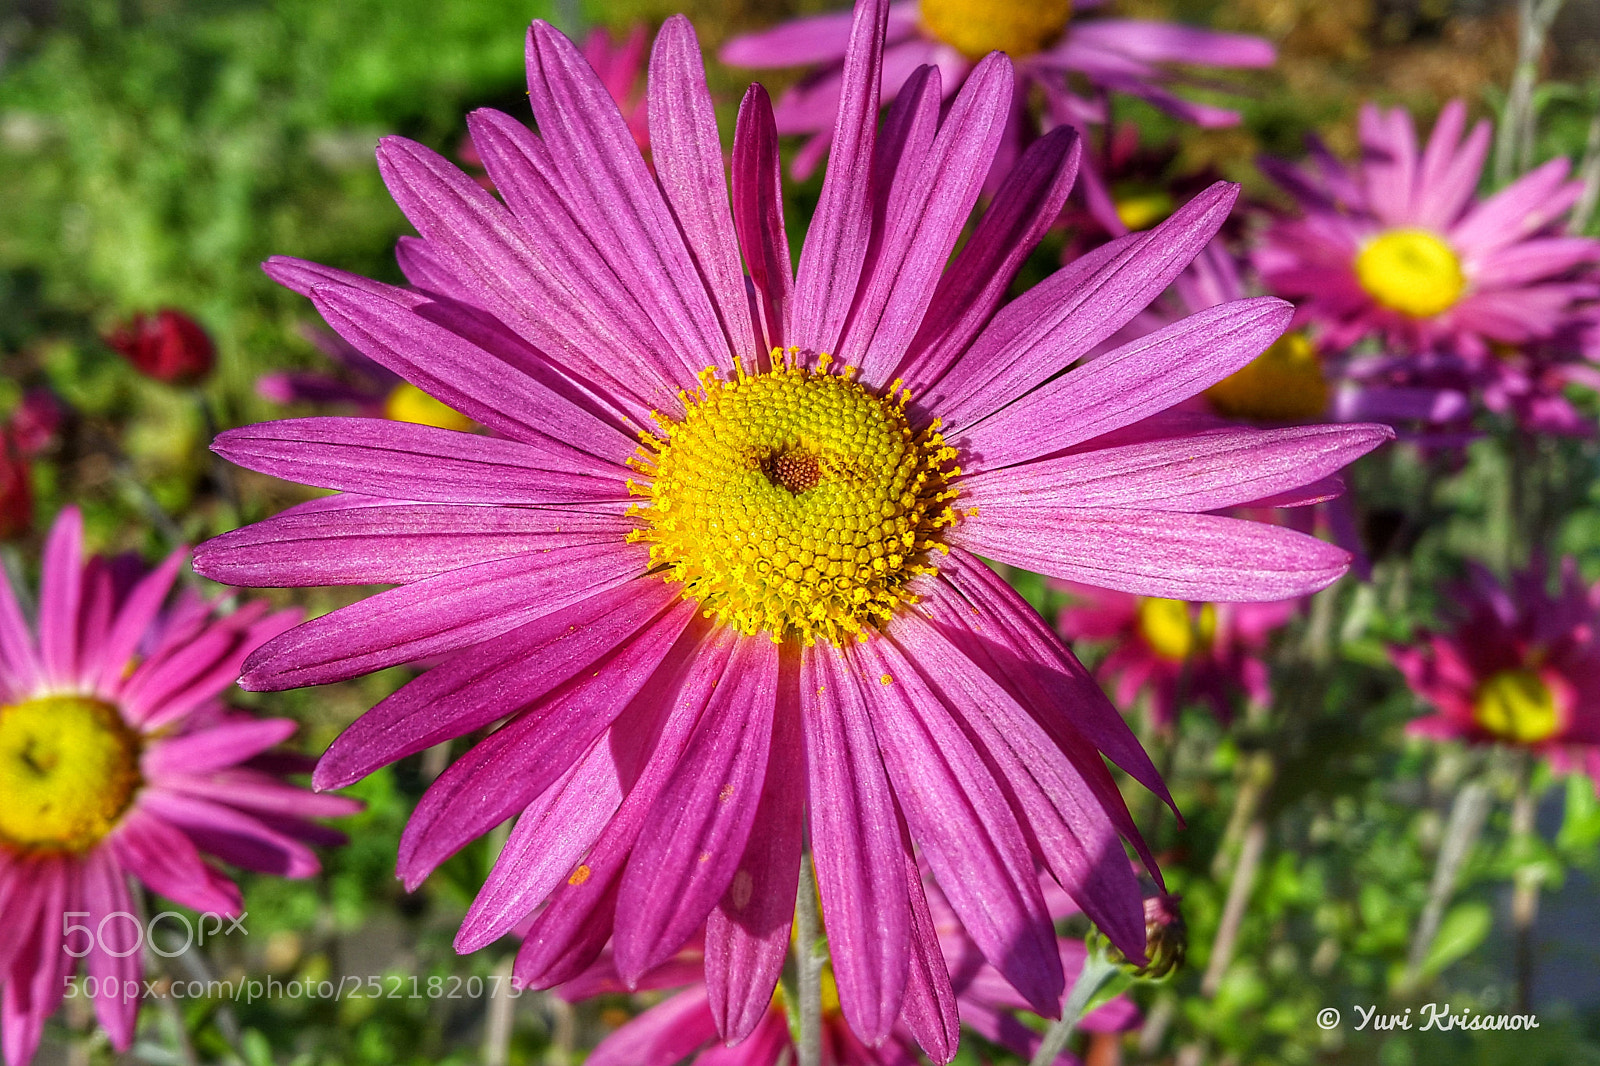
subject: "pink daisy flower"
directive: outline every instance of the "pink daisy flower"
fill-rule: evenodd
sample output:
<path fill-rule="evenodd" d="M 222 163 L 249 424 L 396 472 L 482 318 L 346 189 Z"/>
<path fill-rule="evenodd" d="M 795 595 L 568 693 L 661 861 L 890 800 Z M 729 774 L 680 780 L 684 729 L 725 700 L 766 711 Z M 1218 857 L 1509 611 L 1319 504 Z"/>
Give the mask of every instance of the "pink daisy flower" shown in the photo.
<path fill-rule="evenodd" d="M 569 1003 L 624 992 L 680 989 L 606 1036 L 585 1061 L 593 1066 L 670 1066 L 687 1058 L 696 1066 L 775 1066 L 796 1056 L 782 990 L 764 1005 L 747 1038 L 732 1047 L 721 1042 L 712 991 L 707 983 L 704 945 L 698 940 L 630 988 L 621 979 L 609 949 L 584 974 L 556 990 Z M 945 967 L 925 976 L 935 982 L 934 997 L 953 1001 L 961 1024 L 993 1044 L 1029 1059 L 1037 1050 L 1043 1034 L 1020 1019 L 1031 1007 L 985 958 L 931 879 L 923 877 L 909 883 L 918 913 L 917 935 L 935 939 Z M 826 964 L 822 971 L 823 1062 L 843 1066 L 914 1066 L 919 1040 L 937 1062 L 948 1062 L 955 1054 L 957 1033 L 940 1030 L 938 1020 L 903 1013 L 887 1040 L 874 1047 L 863 1044 L 843 1021 L 835 979 Z M 1136 1028 L 1143 1019 L 1132 1002 L 1118 995 L 1083 1017 L 1079 1029 L 1093 1033 L 1114 1033 Z M 1083 941 L 1057 936 L 1057 949 L 1070 986 L 1082 969 L 1088 952 Z M 1077 906 L 1046 877 L 1039 882 L 1051 915 L 1059 921 L 1079 912 Z M 1062 1055 L 1061 1066 L 1077 1062 L 1070 1054 Z"/>
<path fill-rule="evenodd" d="M 1420 154 L 1412 118 L 1401 108 L 1384 111 L 1368 103 L 1360 114 L 1361 164 L 1351 168 L 1314 143 L 1309 167 L 1266 161 L 1262 165 L 1297 201 L 1303 217 L 1280 221 L 1269 229 L 1255 259 L 1271 291 L 1300 300 L 1299 319 L 1316 325 L 1328 347 L 1341 350 L 1370 335 L 1381 336 L 1406 351 L 1445 349 L 1471 360 L 1485 357 L 1492 343 L 1518 344 L 1553 335 L 1568 321 L 1575 301 L 1594 294 L 1594 283 L 1570 276 L 1576 267 L 1600 260 L 1600 241 L 1563 235 L 1561 219 L 1581 194 L 1581 182 L 1565 180 L 1570 164 L 1565 158 L 1551 160 L 1485 200 L 1475 195 L 1490 140 L 1490 125 L 1485 119 L 1466 132 L 1466 106 L 1457 100 L 1445 107 Z"/>
<path fill-rule="evenodd" d="M 142 579 L 119 560 L 81 559 L 82 524 L 77 510 L 68 508 L 55 522 L 45 546 L 37 625 L 30 628 L 9 585 L 0 580 L 0 815 L 0 909 L 6 916 L 0 947 L 0 1034 L 8 1066 L 27 1064 L 81 957 L 95 983 L 95 1012 L 115 1048 L 126 1051 L 133 1038 L 142 969 L 129 878 L 186 907 L 227 916 L 241 913 L 240 892 L 226 874 L 202 858 L 202 852 L 245 869 L 291 877 L 310 877 L 320 866 L 305 842 L 338 843 L 344 838 L 307 819 L 350 814 L 360 805 L 340 797 L 319 797 L 285 783 L 268 752 L 295 732 L 290 719 L 261 719 L 226 708 L 219 700 L 249 653 L 296 622 L 296 612 L 270 613 L 266 603 L 251 603 L 223 616 L 197 595 L 184 594 L 162 609 L 184 557 L 178 552 Z M 69 911 L 89 933 L 66 934 Z"/>
<path fill-rule="evenodd" d="M 1056 583 L 1077 601 L 1058 612 L 1057 629 L 1065 639 L 1113 643 L 1113 648 L 1095 672 L 1111 686 L 1113 700 L 1124 709 L 1133 706 L 1141 692 L 1148 695 L 1152 720 L 1163 727 L 1171 724 L 1184 700 L 1201 700 L 1223 721 L 1231 718 L 1240 695 L 1260 706 L 1271 702 L 1269 672 L 1264 656 L 1272 634 L 1289 622 L 1298 611 L 1298 600 L 1263 603 L 1193 603 L 1172 599 L 1144 597 L 1072 583 Z"/>
<path fill-rule="evenodd" d="M 1475 564 L 1453 598 L 1462 618 L 1448 633 L 1421 633 L 1417 645 L 1391 648 L 1391 657 L 1415 693 L 1434 708 L 1434 713 L 1410 722 L 1409 731 L 1420 736 L 1523 747 L 1547 758 L 1557 770 L 1585 773 L 1600 783 L 1600 642 L 1597 638 L 1596 590 L 1584 584 L 1571 557 L 1563 560 L 1558 591 L 1551 595 L 1541 567 L 1516 573 L 1507 589 L 1484 567 Z"/>
<path fill-rule="evenodd" d="M 1274 64 L 1276 51 L 1266 40 L 1163 22 L 1105 17 L 1103 0 L 1035 0 L 1029 3 L 997 3 L 992 0 L 902 0 L 891 4 L 883 66 L 885 100 L 905 91 L 920 68 L 931 65 L 938 73 L 935 83 L 946 97 L 953 95 L 991 51 L 1007 52 L 1015 64 L 1017 89 L 996 173 L 1001 176 L 1038 132 L 1065 125 L 1080 130 L 1109 121 L 1109 94 L 1118 93 L 1138 97 L 1171 114 L 1204 127 L 1234 126 L 1240 117 L 1235 112 L 1187 100 L 1171 92 L 1169 86 L 1191 82 L 1183 67 L 1258 68 Z M 832 144 L 835 118 L 842 96 L 851 14 L 841 12 L 793 20 L 762 32 L 732 39 L 719 54 L 724 63 L 749 68 L 813 67 L 815 72 L 779 99 L 775 113 L 778 132 L 808 137 L 792 164 L 792 175 L 803 181 L 819 163 Z M 1128 231 L 1108 190 L 1086 156 L 1082 175 L 1087 208 L 1114 234 Z M 1037 89 L 1045 108 L 1037 123 L 1026 114 L 1028 98 Z"/>
<path fill-rule="evenodd" d="M 1010 278 L 1061 209 L 1077 152 L 1069 130 L 1039 140 L 947 268 L 1003 133 L 1013 85 L 1006 57 L 985 59 L 947 110 L 926 76 L 877 124 L 886 3 L 858 9 L 833 156 L 794 277 L 783 227 L 776 133 L 764 90 L 747 93 L 734 135 L 732 209 L 698 45 L 687 19 L 669 19 L 655 42 L 648 81 L 653 178 L 608 93 L 573 45 L 541 21 L 528 34 L 530 99 L 540 134 L 507 115 L 481 110 L 469 122 L 502 204 L 441 156 L 399 137 L 381 143 L 379 168 L 421 235 L 400 245 L 412 290 L 289 259 L 270 266 L 355 347 L 500 436 L 476 436 L 374 419 L 317 418 L 232 429 L 214 447 L 236 464 L 343 493 L 206 544 L 196 566 L 233 585 L 400 585 L 296 628 L 251 656 L 243 683 L 259 690 L 321 684 L 424 658 L 438 663 L 347 729 L 322 758 L 315 783 L 337 788 L 399 758 L 500 722 L 429 788 L 402 838 L 398 870 L 412 887 L 473 837 L 522 812 L 456 943 L 465 952 L 491 942 L 537 911 L 514 967 L 518 981 L 546 988 L 581 974 L 611 938 L 623 980 L 635 983 L 706 926 L 708 971 L 725 1037 L 742 1038 L 769 1002 L 789 939 L 804 828 L 809 831 L 844 1016 L 864 1043 L 886 1040 L 903 1009 L 941 1010 L 907 974 L 943 965 L 916 936 L 907 884 L 881 874 L 922 855 L 987 959 L 1042 1013 L 1057 1009 L 1065 979 L 1034 864 L 1040 863 L 1127 954 L 1142 953 L 1141 897 L 1121 840 L 1145 851 L 1101 753 L 1165 796 L 1157 774 L 1119 715 L 1046 624 L 978 556 L 1148 595 L 1278 600 L 1328 585 L 1349 566 L 1346 552 L 1293 532 L 1206 513 L 1316 480 L 1391 436 L 1383 426 L 1228 431 L 1120 444 L 1108 435 L 1195 394 L 1243 365 L 1282 331 L 1291 309 L 1263 298 L 1219 307 L 1062 374 L 1164 288 L 1220 226 L 1237 189 L 1219 185 L 1111 260 L 1065 270 L 1006 305 Z"/>

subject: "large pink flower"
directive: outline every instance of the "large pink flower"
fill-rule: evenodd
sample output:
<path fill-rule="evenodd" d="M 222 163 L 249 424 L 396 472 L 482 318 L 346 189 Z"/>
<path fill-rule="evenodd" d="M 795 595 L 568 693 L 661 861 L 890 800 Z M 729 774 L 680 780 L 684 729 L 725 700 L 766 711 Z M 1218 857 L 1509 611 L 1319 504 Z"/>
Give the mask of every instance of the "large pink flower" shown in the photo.
<path fill-rule="evenodd" d="M 1412 721 L 1410 731 L 1421 736 L 1524 747 L 1546 757 L 1557 769 L 1584 772 L 1600 783 L 1600 619 L 1596 609 L 1597 593 L 1579 577 L 1575 559 L 1563 560 L 1559 591 L 1551 595 L 1541 567 L 1517 573 L 1508 588 L 1477 564 L 1452 600 L 1462 618 L 1446 633 L 1422 633 L 1417 645 L 1393 648 L 1390 654 L 1414 691 L 1435 709 L 1433 714 Z"/>
<path fill-rule="evenodd" d="M 1600 260 L 1600 240 L 1563 235 L 1561 220 L 1580 195 L 1582 182 L 1566 180 L 1569 160 L 1553 159 L 1485 200 L 1475 196 L 1491 134 L 1487 120 L 1466 131 L 1466 107 L 1458 100 L 1445 107 L 1420 153 L 1413 121 L 1406 111 L 1365 105 L 1359 118 L 1363 161 L 1352 169 L 1315 144 L 1309 167 L 1266 161 L 1264 166 L 1297 201 L 1303 216 L 1274 224 L 1257 254 L 1257 264 L 1271 291 L 1300 301 L 1300 320 L 1316 324 L 1329 348 L 1342 349 L 1369 335 L 1383 336 L 1402 353 L 1440 349 L 1468 359 L 1486 358 L 1493 343 L 1516 345 L 1552 335 L 1569 322 L 1575 301 L 1596 294 L 1593 280 L 1572 277 L 1574 269 Z"/>
<path fill-rule="evenodd" d="M 1273 632 L 1287 624 L 1298 611 L 1298 601 L 1235 604 L 1191 603 L 1170 599 L 1143 597 L 1071 583 L 1057 583 L 1076 601 L 1059 612 L 1056 627 L 1066 639 L 1110 642 L 1114 646 L 1095 672 L 1112 687 L 1114 700 L 1125 709 L 1133 705 L 1141 692 L 1148 694 L 1151 717 L 1159 725 L 1170 725 L 1185 699 L 1204 702 L 1222 720 L 1230 719 L 1241 696 L 1263 706 L 1271 700 L 1269 671 L 1263 655 Z"/>
<path fill-rule="evenodd" d="M 186 907 L 227 916 L 241 913 L 239 889 L 202 852 L 250 870 L 298 878 L 317 873 L 319 862 L 304 842 L 337 843 L 343 838 L 306 819 L 352 813 L 360 805 L 339 797 L 320 797 L 287 784 L 277 768 L 284 760 L 264 755 L 296 730 L 290 719 L 261 719 L 226 708 L 218 698 L 235 680 L 246 655 L 296 622 L 297 611 L 270 613 L 266 603 L 251 603 L 224 615 L 193 593 L 179 596 L 170 608 L 162 608 L 184 557 L 179 552 L 142 579 L 119 560 L 81 559 L 81 517 L 70 508 L 58 518 L 47 541 L 36 628 L 28 625 L 8 584 L 0 580 L 0 866 L 0 998 L 0 1026 L 8 1066 L 28 1063 L 80 957 L 85 957 L 97 1016 L 119 1051 L 130 1046 L 139 1002 L 140 957 L 129 877 Z M 69 921 L 90 931 L 67 934 Z"/>
<path fill-rule="evenodd" d="M 1010 280 L 1062 206 L 1078 150 L 1069 130 L 1039 140 L 951 261 L 998 145 L 1013 89 L 1008 59 L 983 61 L 946 112 L 932 82 L 900 95 L 880 134 L 878 90 L 888 9 L 880 0 L 858 9 L 833 155 L 794 276 L 783 227 L 776 134 L 764 91 L 747 93 L 734 136 L 732 206 L 698 46 L 687 19 L 669 19 L 655 42 L 648 85 L 653 177 L 605 88 L 571 43 L 541 21 L 528 34 L 530 98 L 540 134 L 498 112 L 476 112 L 469 125 L 502 203 L 433 151 L 396 137 L 379 147 L 380 170 L 422 236 L 401 243 L 412 290 L 289 259 L 269 266 L 354 346 L 498 435 L 476 436 L 374 419 L 322 418 L 257 425 L 222 434 L 215 450 L 238 464 L 344 493 L 217 539 L 200 551 L 201 571 L 239 585 L 400 585 L 300 626 L 253 655 L 243 683 L 264 690 L 323 683 L 426 658 L 438 663 L 352 725 L 322 758 L 316 783 L 335 788 L 421 749 L 502 722 L 433 783 L 402 837 L 399 872 L 413 886 L 477 834 L 522 814 L 456 942 L 463 951 L 486 945 L 537 911 L 515 966 L 517 980 L 546 987 L 576 977 L 612 938 L 621 976 L 636 981 L 707 926 L 708 974 L 726 1037 L 744 1037 L 768 1005 L 788 942 L 804 830 L 809 831 L 844 1016 L 864 1042 L 885 1040 L 905 1006 L 950 1023 L 907 974 L 944 965 L 914 933 L 915 895 L 892 871 L 922 855 L 985 957 L 1041 1012 L 1056 1011 L 1065 980 L 1035 865 L 1045 867 L 1129 956 L 1142 953 L 1143 908 L 1121 841 L 1143 847 L 1101 753 L 1164 795 L 1158 776 L 1119 715 L 1046 624 L 978 556 L 1143 594 L 1200 599 L 1278 600 L 1328 585 L 1348 568 L 1347 553 L 1294 532 L 1210 514 L 1317 480 L 1391 436 L 1373 425 L 1113 437 L 1234 372 L 1281 333 L 1291 309 L 1273 298 L 1225 304 L 1065 372 L 1160 292 L 1219 228 L 1237 190 L 1219 185 L 1107 260 L 1062 271 L 1008 305 Z"/>

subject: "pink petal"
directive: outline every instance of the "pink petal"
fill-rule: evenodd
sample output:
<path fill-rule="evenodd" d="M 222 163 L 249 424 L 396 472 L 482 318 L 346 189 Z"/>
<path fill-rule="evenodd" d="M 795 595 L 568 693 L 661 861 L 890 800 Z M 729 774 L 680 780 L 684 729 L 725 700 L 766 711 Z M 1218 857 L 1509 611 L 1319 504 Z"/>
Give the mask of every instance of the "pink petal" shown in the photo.
<path fill-rule="evenodd" d="M 777 134 L 774 127 L 770 100 L 761 84 L 752 84 L 741 101 L 734 136 L 732 181 L 733 215 L 740 246 L 758 298 L 768 348 L 786 346 L 791 331 L 793 271 L 783 217 L 783 200 Z"/>

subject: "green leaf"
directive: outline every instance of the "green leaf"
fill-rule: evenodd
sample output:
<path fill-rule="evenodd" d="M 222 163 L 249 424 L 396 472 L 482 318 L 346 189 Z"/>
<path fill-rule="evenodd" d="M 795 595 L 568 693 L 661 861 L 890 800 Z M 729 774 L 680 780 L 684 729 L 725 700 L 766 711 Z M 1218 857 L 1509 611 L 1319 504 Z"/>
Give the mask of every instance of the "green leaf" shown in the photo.
<path fill-rule="evenodd" d="M 1425 976 L 1435 975 L 1479 946 L 1487 935 L 1492 923 L 1491 909 L 1483 902 L 1469 901 L 1458 904 L 1447 913 L 1424 962 L 1422 971 Z"/>

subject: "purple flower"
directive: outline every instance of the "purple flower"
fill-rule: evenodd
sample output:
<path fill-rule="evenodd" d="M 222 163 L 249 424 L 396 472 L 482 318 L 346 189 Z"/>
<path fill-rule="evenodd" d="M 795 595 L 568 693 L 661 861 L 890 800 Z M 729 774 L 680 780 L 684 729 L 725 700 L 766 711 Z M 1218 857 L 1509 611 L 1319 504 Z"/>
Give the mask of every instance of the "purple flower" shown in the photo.
<path fill-rule="evenodd" d="M 1522 747 L 1547 758 L 1557 770 L 1584 773 L 1600 784 L 1600 641 L 1597 637 L 1596 589 L 1585 585 L 1572 558 L 1563 559 L 1558 593 L 1551 595 L 1540 566 L 1515 574 L 1508 588 L 1478 564 L 1452 597 L 1461 618 L 1447 633 L 1420 633 L 1417 645 L 1391 648 L 1391 657 L 1415 693 L 1434 708 L 1434 713 L 1411 721 L 1409 731 L 1419 736 Z"/>
<path fill-rule="evenodd" d="M 885 99 L 892 99 L 929 77 L 936 95 L 953 96 L 992 51 L 1005 51 L 1014 61 L 1018 88 L 1000 153 L 999 176 L 1036 135 L 1036 126 L 1083 129 L 1108 121 L 1108 93 L 1136 96 L 1181 119 L 1206 127 L 1230 126 L 1239 120 L 1235 112 L 1186 100 L 1167 87 L 1187 80 L 1176 67 L 1254 68 L 1271 66 L 1277 57 L 1273 45 L 1261 39 L 1162 22 L 1104 17 L 1102 0 L 1035 0 L 1029 3 L 997 3 L 992 0 L 903 0 L 890 5 L 883 63 Z M 808 177 L 832 145 L 835 119 L 845 84 L 845 60 L 852 22 L 849 12 L 796 19 L 760 33 L 733 39 L 719 55 L 729 65 L 760 69 L 805 66 L 817 69 L 779 100 L 775 114 L 778 132 L 809 137 L 791 165 L 796 179 Z M 1086 203 L 1101 224 L 1117 234 L 1128 231 L 1107 189 L 1086 156 L 1082 173 Z M 1039 123 L 1026 116 L 1027 97 L 1037 89 L 1045 109 Z M 1090 96 L 1074 89 L 1074 78 L 1088 84 Z"/>
<path fill-rule="evenodd" d="M 231 686 L 246 655 L 296 622 L 297 612 L 271 612 L 265 603 L 250 603 L 226 615 L 191 592 L 163 607 L 183 559 L 181 551 L 142 578 L 118 560 L 81 559 L 82 522 L 72 508 L 58 517 L 46 542 L 37 623 L 30 628 L 9 585 L 0 580 L 0 876 L 5 935 L 0 940 L 0 1033 L 8 1066 L 29 1062 L 80 958 L 98 988 L 94 1008 L 114 1047 L 125 1052 L 133 1039 L 142 969 L 129 878 L 193 910 L 236 916 L 242 911 L 239 891 L 226 874 L 202 858 L 202 852 L 249 870 L 305 878 L 320 868 L 307 842 L 338 843 L 344 838 L 307 819 L 352 814 L 360 805 L 344 798 L 315 796 L 282 780 L 283 757 L 267 754 L 296 730 L 290 719 L 260 719 L 225 707 L 218 697 Z"/>
<path fill-rule="evenodd" d="M 1240 604 L 1190 603 L 1172 599 L 1141 597 L 1069 583 L 1056 583 L 1078 601 L 1058 612 L 1057 627 L 1064 639 L 1115 642 L 1096 672 L 1110 686 L 1117 705 L 1131 708 L 1142 691 L 1149 694 L 1151 720 L 1159 726 L 1170 726 L 1185 699 L 1203 701 L 1221 720 L 1230 720 L 1240 695 L 1261 706 L 1271 702 L 1270 675 L 1263 656 L 1273 632 L 1287 624 L 1298 611 L 1298 601 Z"/>
<path fill-rule="evenodd" d="M 506 114 L 477 111 L 469 126 L 504 205 L 437 154 L 397 137 L 382 142 L 379 169 L 422 236 L 401 242 L 412 290 L 289 259 L 270 265 L 358 349 L 500 436 L 476 436 L 371 419 L 317 418 L 249 426 L 219 436 L 218 453 L 248 468 L 343 492 L 208 543 L 197 566 L 234 585 L 400 585 L 298 627 L 251 656 L 244 684 L 261 690 L 320 684 L 427 658 L 438 664 L 359 719 L 323 756 L 315 782 L 337 788 L 405 755 L 500 722 L 429 788 L 400 843 L 399 872 L 412 887 L 477 834 L 522 814 L 456 942 L 464 952 L 490 943 L 537 910 L 514 968 L 518 981 L 543 987 L 575 978 L 612 938 L 622 979 L 636 982 L 704 927 L 712 1009 L 726 1038 L 746 1037 L 765 1012 L 788 944 L 804 827 L 809 830 L 844 1018 L 865 1043 L 884 1041 L 903 1011 L 949 1028 L 954 1020 L 911 975 L 939 969 L 898 868 L 923 855 L 984 956 L 1042 1013 L 1056 1010 L 1065 980 L 1034 864 L 1041 863 L 1130 957 L 1141 954 L 1144 918 L 1122 838 L 1147 855 L 1101 753 L 1165 797 L 1157 773 L 1116 711 L 1046 624 L 978 556 L 1148 595 L 1257 601 L 1305 594 L 1345 572 L 1347 553 L 1297 533 L 1205 513 L 1315 481 L 1391 436 L 1375 425 L 1171 436 L 1123 446 L 1106 435 L 1192 396 L 1246 363 L 1282 331 L 1291 309 L 1273 298 L 1225 304 L 1062 374 L 1161 291 L 1220 226 L 1237 189 L 1220 185 L 1111 257 L 1068 268 L 1006 305 L 1016 269 L 1058 214 L 1076 163 L 1076 136 L 1064 129 L 1037 142 L 947 268 L 1003 133 L 1013 84 L 1008 59 L 994 55 L 978 66 L 946 113 L 931 81 L 900 95 L 880 135 L 878 91 L 887 5 L 858 9 L 833 156 L 794 277 L 783 227 L 776 133 L 764 90 L 748 91 L 734 136 L 732 208 L 698 46 L 687 19 L 669 19 L 654 44 L 648 88 L 654 179 L 605 88 L 569 42 L 541 21 L 528 34 L 530 98 L 540 135 Z"/>
<path fill-rule="evenodd" d="M 1402 353 L 1440 348 L 1474 361 L 1486 357 L 1493 342 L 1516 345 L 1553 335 L 1567 323 L 1575 301 L 1595 294 L 1593 281 L 1570 276 L 1577 267 L 1600 260 L 1600 240 L 1561 235 L 1561 219 L 1581 193 L 1581 182 L 1565 180 L 1570 163 L 1563 158 L 1550 161 L 1481 202 L 1475 194 L 1490 139 L 1490 123 L 1481 120 L 1466 136 L 1466 106 L 1456 100 L 1445 108 L 1420 154 L 1411 117 L 1403 110 L 1364 106 L 1359 120 L 1363 162 L 1350 168 L 1315 143 L 1309 168 L 1268 161 L 1262 165 L 1297 200 L 1304 217 L 1277 222 L 1268 232 L 1255 260 L 1269 288 L 1283 296 L 1301 299 L 1299 319 L 1316 325 L 1329 349 L 1343 349 L 1370 335 L 1383 336 Z"/>

